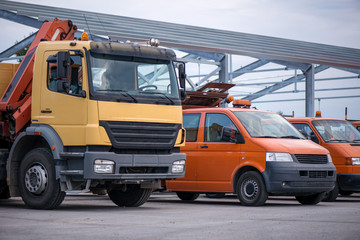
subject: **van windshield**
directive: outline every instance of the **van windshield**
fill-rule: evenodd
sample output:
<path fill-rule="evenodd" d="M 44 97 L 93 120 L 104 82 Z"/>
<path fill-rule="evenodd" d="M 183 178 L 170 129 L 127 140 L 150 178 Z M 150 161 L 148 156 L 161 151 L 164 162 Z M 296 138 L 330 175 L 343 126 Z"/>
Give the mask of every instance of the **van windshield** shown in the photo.
<path fill-rule="evenodd" d="M 280 138 L 301 139 L 305 139 L 301 133 L 292 125 L 285 119 L 279 115 L 274 113 L 266 112 L 254 112 L 240 111 L 238 112 L 234 112 L 234 114 L 240 121 L 243 126 L 251 137 L 258 138 Z"/>
<path fill-rule="evenodd" d="M 360 142 L 360 132 L 355 129 L 352 125 L 352 124 L 346 121 L 338 120 L 316 120 L 311 122 L 315 128 L 325 142 Z"/>

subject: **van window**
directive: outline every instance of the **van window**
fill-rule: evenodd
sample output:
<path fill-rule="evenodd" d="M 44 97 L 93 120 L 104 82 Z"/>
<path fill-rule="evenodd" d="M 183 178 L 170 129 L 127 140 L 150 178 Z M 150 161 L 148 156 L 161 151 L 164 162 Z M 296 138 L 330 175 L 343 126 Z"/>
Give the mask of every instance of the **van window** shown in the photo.
<path fill-rule="evenodd" d="M 321 136 L 325 142 L 359 142 L 360 140 L 360 132 L 356 131 L 356 130 L 349 122 L 340 120 L 315 120 L 317 121 L 312 121 L 312 123 Z"/>
<path fill-rule="evenodd" d="M 291 123 L 309 140 L 311 140 L 317 143 L 319 143 L 319 141 L 315 134 L 312 130 L 308 124 L 304 123 Z"/>
<path fill-rule="evenodd" d="M 280 138 L 305 139 L 300 132 L 284 118 L 277 114 L 272 113 L 268 112 L 260 112 L 240 111 L 238 112 L 234 112 L 234 114 L 239 120 L 251 137 L 260 138 Z"/>
<path fill-rule="evenodd" d="M 184 114 L 183 117 L 183 126 L 186 130 L 186 142 L 196 142 L 197 138 L 198 131 L 200 118 L 200 113 L 195 113 L 193 114 Z"/>
<path fill-rule="evenodd" d="M 231 127 L 232 129 L 237 130 L 237 129 L 229 117 L 224 114 L 210 113 L 206 114 L 205 127 L 205 132 L 204 141 L 207 142 L 222 142 L 223 140 L 221 139 L 222 129 L 225 125 L 227 127 Z"/>

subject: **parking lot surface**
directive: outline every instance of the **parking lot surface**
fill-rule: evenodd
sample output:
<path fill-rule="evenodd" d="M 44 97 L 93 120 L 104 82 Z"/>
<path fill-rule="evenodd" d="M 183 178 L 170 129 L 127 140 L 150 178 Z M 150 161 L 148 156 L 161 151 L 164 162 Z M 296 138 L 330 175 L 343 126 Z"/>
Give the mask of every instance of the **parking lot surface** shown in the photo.
<path fill-rule="evenodd" d="M 67 196 L 61 206 L 55 210 L 37 210 L 27 209 L 20 198 L 14 198 L 6 200 L 0 200 L 0 240 L 35 239 L 87 239 L 180 239 L 300 239 L 333 240 L 346 239 L 353 240 L 360 239 L 360 194 L 354 194 L 348 197 L 339 197 L 336 202 L 322 202 L 314 206 L 301 205 L 293 197 L 270 197 L 265 206 L 257 207 L 242 207 L 235 196 L 229 196 L 219 199 L 211 199 L 201 195 L 196 201 L 189 203 L 181 201 L 173 193 L 154 193 L 148 202 L 137 208 L 119 208 L 106 196 L 86 194 Z"/>

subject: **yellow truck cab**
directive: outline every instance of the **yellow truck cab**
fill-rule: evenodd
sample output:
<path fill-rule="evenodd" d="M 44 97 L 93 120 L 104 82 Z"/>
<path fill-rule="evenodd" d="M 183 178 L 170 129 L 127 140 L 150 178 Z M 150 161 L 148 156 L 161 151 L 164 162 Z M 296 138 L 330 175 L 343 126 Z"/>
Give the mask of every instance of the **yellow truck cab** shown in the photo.
<path fill-rule="evenodd" d="M 328 149 L 331 155 L 332 160 L 337 170 L 337 181 L 334 190 L 328 193 L 328 196 L 324 199 L 327 201 L 334 201 L 337 197 L 339 193 L 343 195 L 349 195 L 355 192 L 360 192 L 360 132 L 355 129 L 350 122 L 344 120 L 332 118 L 325 118 L 319 117 L 315 118 L 307 117 L 288 118 L 291 123 L 309 139 Z"/>
<path fill-rule="evenodd" d="M 42 209 L 53 209 L 60 205 L 66 193 L 97 192 L 106 190 L 111 200 L 119 206 L 139 206 L 146 202 L 153 189 L 161 187 L 161 180 L 184 177 L 186 156 L 179 151 L 185 142 L 185 132 L 182 126 L 182 114 L 181 99 L 184 89 L 180 89 L 175 70 L 175 64 L 179 65 L 180 87 L 185 85 L 184 63 L 175 63 L 176 57 L 172 50 L 144 45 L 112 42 L 73 41 L 41 41 L 25 58 L 14 78 L 5 93 L 3 99 L 7 98 L 16 83 L 22 84 L 24 70 L 31 57 L 35 56 L 32 76 L 32 85 L 27 90 L 27 99 L 31 99 L 14 112 L 5 110 L 9 117 L 1 121 L 0 188 L 0 198 L 20 196 L 28 207 Z M 31 116 L 21 109 L 27 107 L 31 102 Z M 24 128 L 19 127 L 20 120 L 24 120 Z"/>
<path fill-rule="evenodd" d="M 184 126 L 187 132 L 186 139 L 186 146 L 181 148 L 181 152 L 187 153 L 187 164 L 185 177 L 170 181 L 166 181 L 168 190 L 176 192 L 181 200 L 195 200 L 202 193 L 236 193 L 242 205 L 253 206 L 263 205 L 267 199 L 269 195 L 284 195 L 295 196 L 298 201 L 303 204 L 316 204 L 321 201 L 325 193 L 333 189 L 335 184 L 336 172 L 328 151 L 324 148 L 304 138 L 291 124 L 278 114 L 270 112 L 240 107 L 226 108 L 217 107 L 209 108 L 199 108 L 187 109 L 183 111 Z"/>

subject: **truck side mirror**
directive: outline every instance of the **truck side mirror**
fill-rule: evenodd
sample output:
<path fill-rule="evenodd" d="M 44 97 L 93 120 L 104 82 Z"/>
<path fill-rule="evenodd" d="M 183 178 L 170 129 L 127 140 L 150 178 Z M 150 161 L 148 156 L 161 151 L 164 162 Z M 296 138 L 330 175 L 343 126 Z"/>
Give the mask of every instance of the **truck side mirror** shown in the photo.
<path fill-rule="evenodd" d="M 180 88 L 185 89 L 186 74 L 185 71 L 185 63 L 179 63 L 178 68 L 178 72 L 179 80 Z"/>
<path fill-rule="evenodd" d="M 64 93 L 68 93 L 70 89 L 70 86 L 67 80 L 57 80 L 56 83 L 56 91 L 59 92 Z"/>
<path fill-rule="evenodd" d="M 229 127 L 224 126 L 222 129 L 221 138 L 224 141 L 238 143 L 245 143 L 245 140 L 240 132 Z"/>
<path fill-rule="evenodd" d="M 57 78 L 63 78 L 67 79 L 70 74 L 70 64 L 71 62 L 70 53 L 66 51 L 61 51 L 56 54 L 57 56 Z"/>

